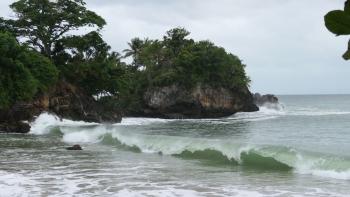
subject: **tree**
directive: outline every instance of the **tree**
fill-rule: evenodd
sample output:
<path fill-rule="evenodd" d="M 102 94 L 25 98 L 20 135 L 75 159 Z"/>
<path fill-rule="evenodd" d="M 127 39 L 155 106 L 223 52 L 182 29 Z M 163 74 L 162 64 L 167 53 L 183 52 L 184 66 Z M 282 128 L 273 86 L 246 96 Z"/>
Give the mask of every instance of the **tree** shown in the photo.
<path fill-rule="evenodd" d="M 122 87 L 125 71 L 123 64 L 120 60 L 121 58 L 120 54 L 115 52 L 110 52 L 110 46 L 106 43 L 104 41 L 98 32 L 93 31 L 83 36 L 72 36 L 62 41 L 62 45 L 64 49 L 62 54 L 63 58 L 66 62 L 61 68 L 64 77 L 69 81 L 76 84 L 85 89 L 88 94 L 93 95 L 102 93 L 110 95 L 117 95 Z M 69 53 L 65 53 L 65 49 L 69 51 Z"/>
<path fill-rule="evenodd" d="M 0 109 L 6 108 L 19 101 L 27 101 L 32 99 L 38 91 L 46 91 L 50 86 L 56 82 L 58 74 L 56 67 L 54 67 L 48 59 L 37 52 L 31 51 L 25 46 L 21 46 L 10 33 L 0 33 L 0 84 Z"/>
<path fill-rule="evenodd" d="M 63 54 L 67 50 L 70 52 L 66 54 L 70 56 L 70 61 L 76 62 L 77 61 L 88 61 L 96 59 L 103 60 L 107 58 L 111 55 L 109 52 L 111 48 L 103 39 L 99 33 L 100 32 L 93 31 L 83 36 L 73 36 L 67 37 L 64 39 L 62 39 L 62 51 L 57 51 L 58 53 L 63 52 Z"/>
<path fill-rule="evenodd" d="M 97 30 L 101 29 L 106 23 L 104 19 L 93 12 L 86 9 L 84 0 L 81 0 L 20 0 L 10 5 L 10 6 L 16 14 L 16 20 L 6 20 L 5 22 L 7 27 L 13 30 L 17 36 L 25 40 L 24 43 L 37 50 L 49 58 L 53 57 L 53 52 L 58 47 L 61 40 L 67 38 L 68 31 L 77 30 L 83 27 L 97 28 Z"/>
<path fill-rule="evenodd" d="M 139 38 L 134 38 L 131 40 L 132 41 L 128 43 L 129 49 L 126 49 L 122 51 L 125 53 L 124 58 L 131 57 L 133 58 L 133 62 L 132 65 L 136 68 L 138 68 L 143 65 L 140 64 L 140 55 L 141 51 L 144 46 L 144 45 L 148 43 L 148 39 L 142 40 Z"/>
<path fill-rule="evenodd" d="M 162 40 L 147 40 L 133 39 L 130 43 L 131 46 L 139 46 L 143 43 L 142 47 L 138 47 L 137 50 L 127 50 L 132 54 L 137 54 L 137 56 L 133 55 L 134 58 L 137 57 L 137 62 L 146 68 L 139 71 L 143 77 L 138 76 L 143 79 L 140 83 L 145 83 L 149 86 L 166 86 L 175 84 L 191 88 L 200 84 L 204 85 L 219 86 L 229 88 L 239 88 L 248 86 L 250 81 L 246 74 L 244 69 L 245 65 L 235 56 L 226 52 L 222 47 L 216 46 L 209 41 L 203 41 L 195 42 L 194 40 L 187 38 L 190 32 L 183 28 L 175 28 L 168 31 Z"/>
<path fill-rule="evenodd" d="M 350 0 L 347 0 L 345 3 L 344 10 L 335 10 L 328 13 L 325 17 L 325 24 L 328 30 L 338 36 L 341 35 L 350 35 Z M 350 41 L 349 39 L 348 48 L 348 49 L 343 56 L 343 57 L 346 61 L 350 59 Z"/>
<path fill-rule="evenodd" d="M 167 47 L 171 50 L 174 56 L 178 55 L 183 46 L 184 47 L 188 40 L 184 39 L 189 35 L 190 35 L 190 32 L 183 28 L 179 27 L 177 28 L 175 28 L 168 31 L 164 37 L 164 42 Z"/>

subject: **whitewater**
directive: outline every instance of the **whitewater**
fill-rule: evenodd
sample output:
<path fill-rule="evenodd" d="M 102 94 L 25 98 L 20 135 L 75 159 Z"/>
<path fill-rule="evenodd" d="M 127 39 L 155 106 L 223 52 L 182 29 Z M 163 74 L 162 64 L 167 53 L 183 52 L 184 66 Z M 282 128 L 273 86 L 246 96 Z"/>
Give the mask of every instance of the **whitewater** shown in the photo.
<path fill-rule="evenodd" d="M 171 120 L 151 118 L 124 118 L 121 123 L 111 124 L 90 123 L 60 119 L 52 114 L 44 113 L 31 123 L 31 132 L 27 135 L 0 135 L 0 196 L 349 196 L 350 170 L 350 95 L 324 95 L 322 96 L 280 96 L 281 104 L 262 106 L 259 112 L 247 113 L 238 113 L 228 117 L 216 119 L 205 119 Z M 66 151 L 65 147 L 80 143 L 84 150 L 80 152 Z"/>

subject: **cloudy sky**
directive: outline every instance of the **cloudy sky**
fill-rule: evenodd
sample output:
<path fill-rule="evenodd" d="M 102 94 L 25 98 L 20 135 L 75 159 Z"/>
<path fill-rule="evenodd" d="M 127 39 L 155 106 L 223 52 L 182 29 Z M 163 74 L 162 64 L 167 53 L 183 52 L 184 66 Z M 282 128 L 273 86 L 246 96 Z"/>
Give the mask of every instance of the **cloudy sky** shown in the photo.
<path fill-rule="evenodd" d="M 103 32 L 104 37 L 117 52 L 127 48 L 127 42 L 134 37 L 147 38 L 161 38 L 166 31 L 174 27 L 184 27 L 191 32 L 191 37 L 197 40 L 208 39 L 225 48 L 230 52 L 240 57 L 247 66 L 247 72 L 252 80 L 251 88 L 253 92 L 281 94 L 339 94 L 350 93 L 350 62 L 343 61 L 341 56 L 345 51 L 349 37 L 336 37 L 327 31 L 324 26 L 323 17 L 329 10 L 342 9 L 345 0 L 219 0 L 86 0 L 88 7 L 104 17 L 108 23 Z M 2 16 L 12 16 L 7 6 L 14 0 L 0 0 L 0 12 Z"/>

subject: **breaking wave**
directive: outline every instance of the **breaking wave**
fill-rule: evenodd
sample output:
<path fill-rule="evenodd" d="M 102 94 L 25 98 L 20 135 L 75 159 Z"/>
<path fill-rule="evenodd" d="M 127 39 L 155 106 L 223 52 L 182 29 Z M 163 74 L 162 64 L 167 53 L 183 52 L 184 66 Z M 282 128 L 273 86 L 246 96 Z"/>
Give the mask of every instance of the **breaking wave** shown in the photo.
<path fill-rule="evenodd" d="M 149 153 L 174 156 L 186 159 L 197 159 L 211 162 L 221 164 L 235 165 L 243 167 L 249 167 L 268 170 L 291 170 L 300 174 L 309 174 L 338 179 L 350 180 L 350 158 L 320 153 L 316 153 L 299 150 L 289 147 L 280 146 L 262 145 L 240 144 L 228 139 L 209 139 L 185 137 L 157 135 L 149 135 L 133 133 L 124 129 L 120 129 L 126 125 L 139 125 L 153 123 L 162 123 L 172 120 L 150 119 L 126 119 L 121 124 L 107 125 L 93 123 L 77 122 L 66 120 L 61 120 L 49 114 L 41 114 L 33 124 L 31 134 L 38 135 L 48 134 L 54 132 L 58 129 L 62 136 L 62 140 L 67 143 L 81 143 L 87 145 L 93 143 L 100 143 L 113 146 L 117 148 L 131 150 L 143 153 Z"/>

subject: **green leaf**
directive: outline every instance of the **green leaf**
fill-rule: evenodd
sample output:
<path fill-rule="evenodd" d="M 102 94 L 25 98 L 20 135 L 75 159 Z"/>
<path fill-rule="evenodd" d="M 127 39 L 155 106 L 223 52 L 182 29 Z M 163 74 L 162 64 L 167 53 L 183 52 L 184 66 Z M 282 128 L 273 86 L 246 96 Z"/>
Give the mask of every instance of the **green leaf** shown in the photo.
<path fill-rule="evenodd" d="M 350 33 L 350 14 L 348 14 L 345 12 L 340 10 L 336 10 L 328 13 L 325 17 L 325 24 L 328 30 L 337 35 L 349 35 Z"/>
<path fill-rule="evenodd" d="M 345 60 L 350 60 L 350 50 L 347 50 L 345 54 L 344 53 L 343 57 Z"/>
<path fill-rule="evenodd" d="M 344 11 L 348 14 L 350 14 L 350 0 L 347 0 L 345 3 Z"/>
<path fill-rule="evenodd" d="M 348 48 L 348 49 L 343 56 L 344 59 L 346 60 L 350 60 L 350 41 L 349 39 Z"/>

